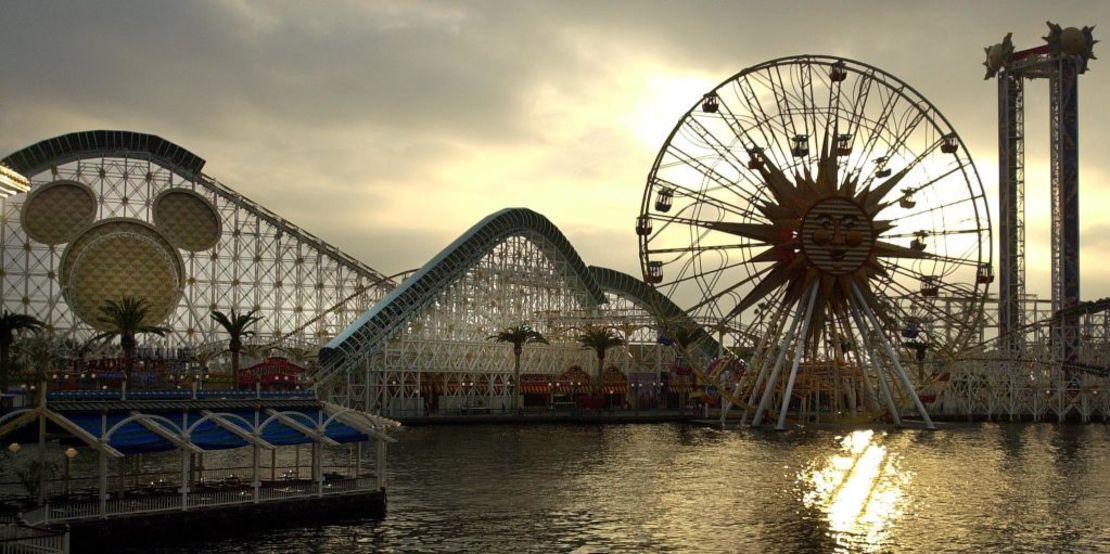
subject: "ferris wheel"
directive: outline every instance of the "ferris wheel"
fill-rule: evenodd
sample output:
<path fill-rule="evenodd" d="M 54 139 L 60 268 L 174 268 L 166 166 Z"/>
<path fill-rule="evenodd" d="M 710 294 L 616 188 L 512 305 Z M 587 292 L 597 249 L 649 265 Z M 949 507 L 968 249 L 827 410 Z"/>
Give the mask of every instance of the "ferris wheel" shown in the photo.
<path fill-rule="evenodd" d="M 746 69 L 703 96 L 681 119 L 659 152 L 649 175 L 636 225 L 644 280 L 684 309 L 700 326 L 697 335 L 716 338 L 717 356 L 745 360 L 746 372 L 731 372 L 731 402 L 746 405 L 756 426 L 777 401 L 780 429 L 789 411 L 873 407 L 899 421 L 899 406 L 913 405 L 931 427 L 907 365 L 928 355 L 937 358 L 956 353 L 979 333 L 983 301 L 991 281 L 991 229 L 984 190 L 964 145 L 942 113 L 910 86 L 878 68 L 846 59 L 822 56 L 799 56 L 774 60 Z M 928 371 L 918 367 L 917 383 L 929 380 Z"/>

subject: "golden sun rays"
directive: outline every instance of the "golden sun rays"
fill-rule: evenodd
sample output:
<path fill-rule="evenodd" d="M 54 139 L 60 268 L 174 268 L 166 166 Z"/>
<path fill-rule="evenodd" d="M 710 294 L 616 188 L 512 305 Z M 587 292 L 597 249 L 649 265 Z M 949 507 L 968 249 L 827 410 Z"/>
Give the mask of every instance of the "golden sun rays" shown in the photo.
<path fill-rule="evenodd" d="M 709 224 L 709 228 L 747 238 L 763 250 L 753 250 L 752 262 L 772 265 L 771 269 L 741 300 L 734 311 L 738 313 L 756 304 L 781 287 L 786 286 L 785 305 L 792 305 L 802 298 L 803 293 L 816 283 L 819 288 L 814 312 L 815 324 L 811 328 L 820 329 L 827 312 L 842 313 L 849 305 L 854 284 L 873 306 L 870 283 L 873 278 L 890 277 L 878 260 L 882 258 L 926 258 L 927 253 L 880 240 L 883 234 L 895 227 L 891 221 L 876 219 L 887 204 L 882 199 L 899 184 L 906 172 L 901 171 L 874 185 L 858 189 L 858 178 L 839 179 L 837 153 L 825 135 L 815 175 L 807 167 L 790 178 L 761 152 L 756 151 L 751 165 L 758 171 L 772 199 L 755 204 L 755 208 L 767 219 L 769 223 L 740 223 L 720 222 Z"/>
<path fill-rule="evenodd" d="M 789 412 L 804 421 L 837 415 L 888 413 L 897 424 L 903 398 L 932 426 L 902 362 L 910 343 L 924 346 L 934 359 L 960 350 L 973 336 L 973 318 L 952 313 L 951 305 L 970 315 L 980 308 L 993 275 L 990 265 L 990 226 L 986 198 L 971 159 L 956 133 L 934 106 L 903 82 L 871 65 L 827 56 L 798 56 L 773 60 L 743 70 L 708 93 L 686 113 L 663 145 L 650 173 L 636 224 L 644 281 L 686 311 L 714 340 L 682 353 L 686 359 L 733 359 L 747 369 L 733 373 L 728 403 L 745 409 L 741 421 L 760 426 L 765 413 L 778 411 L 776 428 L 784 428 Z M 929 378 L 919 364 L 920 379 Z"/>

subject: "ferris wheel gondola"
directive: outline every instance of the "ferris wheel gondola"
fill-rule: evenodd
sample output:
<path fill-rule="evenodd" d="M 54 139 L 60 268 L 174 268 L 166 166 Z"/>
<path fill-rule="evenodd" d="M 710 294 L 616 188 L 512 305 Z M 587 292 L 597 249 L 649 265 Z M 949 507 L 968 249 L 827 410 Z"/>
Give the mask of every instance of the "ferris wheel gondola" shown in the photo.
<path fill-rule="evenodd" d="M 991 231 L 985 195 L 974 165 L 957 133 L 935 107 L 907 84 L 874 67 L 832 56 L 799 56 L 770 61 L 742 71 L 699 99 L 679 122 L 663 146 L 648 177 L 636 226 L 645 281 L 688 311 L 692 318 L 720 337 L 721 355 L 750 359 L 730 401 L 748 406 L 756 425 L 776 401 L 781 428 L 789 411 L 806 405 L 798 373 L 831 367 L 833 386 L 861 393 L 875 410 L 886 410 L 897 423 L 902 404 L 912 404 L 931 425 L 902 357 L 902 330 L 912 324 L 935 357 L 958 352 L 979 330 L 978 314 L 993 276 L 990 265 Z M 835 398 L 838 405 L 848 394 L 838 388 Z"/>

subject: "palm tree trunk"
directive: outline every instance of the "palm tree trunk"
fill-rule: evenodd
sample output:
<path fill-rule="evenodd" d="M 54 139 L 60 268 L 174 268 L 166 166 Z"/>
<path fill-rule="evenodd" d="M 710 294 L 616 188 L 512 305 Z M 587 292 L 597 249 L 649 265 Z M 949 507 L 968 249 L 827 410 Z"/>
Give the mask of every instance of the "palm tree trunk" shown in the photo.
<path fill-rule="evenodd" d="M 0 394 L 7 393 L 9 383 L 8 381 L 10 366 L 10 341 L 0 341 Z"/>
<path fill-rule="evenodd" d="M 239 376 L 240 354 L 239 349 L 231 349 L 232 381 L 231 386 L 232 390 L 239 390 Z"/>
<path fill-rule="evenodd" d="M 121 336 L 121 347 L 123 351 L 124 363 L 124 379 L 128 385 L 134 385 L 130 381 L 133 368 L 133 356 L 136 345 L 134 336 L 125 334 Z"/>
<path fill-rule="evenodd" d="M 598 362 L 597 373 L 595 379 L 595 385 L 600 386 L 601 377 L 605 356 L 605 351 L 598 352 Z"/>
<path fill-rule="evenodd" d="M 515 413 L 520 409 L 519 402 L 520 396 L 519 392 L 520 388 L 520 366 L 521 352 L 518 350 L 514 350 L 514 356 L 515 360 L 514 367 L 513 396 L 513 409 Z"/>
<path fill-rule="evenodd" d="M 123 354 L 124 358 L 124 381 L 130 381 L 132 370 L 132 365 L 133 363 L 131 354 L 129 349 L 125 349 Z"/>

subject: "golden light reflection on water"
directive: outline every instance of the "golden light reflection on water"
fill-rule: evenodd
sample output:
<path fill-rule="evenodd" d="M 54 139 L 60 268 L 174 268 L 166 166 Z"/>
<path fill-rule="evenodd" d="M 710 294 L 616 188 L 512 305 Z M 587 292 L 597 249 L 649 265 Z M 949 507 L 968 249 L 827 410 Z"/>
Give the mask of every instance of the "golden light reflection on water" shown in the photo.
<path fill-rule="evenodd" d="M 909 473 L 900 471 L 896 459 L 881 442 L 886 433 L 877 434 L 871 430 L 858 430 L 841 438 L 839 452 L 803 471 L 798 478 L 803 490 L 802 502 L 807 508 L 819 510 L 824 514 L 831 535 L 838 545 L 863 550 L 877 550 L 881 548 L 891 525 L 901 517 L 902 513 L 904 491 L 911 477 Z"/>

